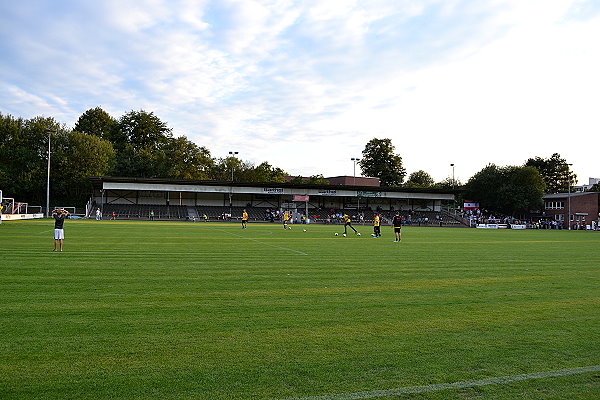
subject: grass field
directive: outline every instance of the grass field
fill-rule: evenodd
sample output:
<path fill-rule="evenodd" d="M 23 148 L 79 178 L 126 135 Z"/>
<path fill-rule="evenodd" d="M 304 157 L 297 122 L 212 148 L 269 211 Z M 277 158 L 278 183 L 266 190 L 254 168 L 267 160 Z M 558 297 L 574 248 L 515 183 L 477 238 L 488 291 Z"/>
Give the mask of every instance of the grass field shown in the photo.
<path fill-rule="evenodd" d="M 383 227 L 383 238 L 371 239 L 371 226 L 359 227 L 364 236 L 334 237 L 340 226 L 296 226 L 285 232 L 280 225 L 250 224 L 246 231 L 235 224 L 99 221 L 66 221 L 64 253 L 52 253 L 53 223 L 49 220 L 2 223 L 0 231 L 0 399 L 320 399 L 600 399 L 600 232 L 489 230 L 411 227 L 403 229 L 403 243 L 393 243 L 391 227 Z M 508 379 L 502 384 L 440 389 L 430 385 L 558 371 L 558 376 Z M 401 388 L 423 386 L 423 393 L 403 394 Z M 597 367 L 592 372 L 576 372 L 580 367 Z"/>

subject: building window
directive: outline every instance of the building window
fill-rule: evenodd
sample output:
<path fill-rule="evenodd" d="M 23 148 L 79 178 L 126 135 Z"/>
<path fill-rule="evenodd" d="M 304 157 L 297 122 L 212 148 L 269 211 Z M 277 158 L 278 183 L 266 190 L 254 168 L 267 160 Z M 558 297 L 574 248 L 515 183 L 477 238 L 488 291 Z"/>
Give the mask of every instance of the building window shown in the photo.
<path fill-rule="evenodd" d="M 545 202 L 545 208 L 548 209 L 564 209 L 564 201 L 549 201 Z"/>

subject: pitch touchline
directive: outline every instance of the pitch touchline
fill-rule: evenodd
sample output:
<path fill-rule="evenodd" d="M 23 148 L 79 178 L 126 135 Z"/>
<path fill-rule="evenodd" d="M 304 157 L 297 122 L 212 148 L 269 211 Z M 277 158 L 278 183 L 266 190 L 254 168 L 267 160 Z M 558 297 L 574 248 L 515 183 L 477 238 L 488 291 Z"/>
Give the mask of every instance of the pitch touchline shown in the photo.
<path fill-rule="evenodd" d="M 344 393 L 303 397 L 288 398 L 282 400 L 355 400 L 395 396 L 395 395 L 419 393 L 453 389 L 457 389 L 489 385 L 502 384 L 533 379 L 559 377 L 600 371 L 600 365 L 583 367 L 516 375 L 488 378 L 477 380 L 448 383 L 404 387 L 391 389 L 377 390 L 349 393 Z"/>

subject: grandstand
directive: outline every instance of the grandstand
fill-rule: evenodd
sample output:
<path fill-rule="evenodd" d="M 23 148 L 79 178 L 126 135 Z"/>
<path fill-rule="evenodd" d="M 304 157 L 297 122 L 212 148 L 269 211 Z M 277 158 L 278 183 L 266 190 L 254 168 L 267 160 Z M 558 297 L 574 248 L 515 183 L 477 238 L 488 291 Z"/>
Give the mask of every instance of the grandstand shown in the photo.
<path fill-rule="evenodd" d="M 364 225 L 371 224 L 375 212 L 380 213 L 385 221 L 390 220 L 398 209 L 407 224 L 434 226 L 467 226 L 464 220 L 447 212 L 446 208 L 454 199 L 454 194 L 444 190 L 395 188 L 366 186 L 293 184 L 287 183 L 240 183 L 205 181 L 178 181 L 158 179 L 95 177 L 90 179 L 95 189 L 87 208 L 87 217 L 93 217 L 96 209 L 100 208 L 105 219 L 111 218 L 113 211 L 116 219 L 149 219 L 153 210 L 155 220 L 203 220 L 205 214 L 210 221 L 235 221 L 241 219 L 243 208 L 247 210 L 251 222 L 278 220 L 270 217 L 271 213 L 290 210 L 296 218 L 306 214 L 311 223 L 336 223 L 336 218 L 331 216 L 340 213 L 346 213 L 359 223 L 361 214 Z M 299 196 L 308 196 L 308 202 L 294 200 Z"/>
<path fill-rule="evenodd" d="M 154 211 L 154 220 L 176 220 L 203 221 L 203 215 L 207 216 L 209 221 L 240 221 L 244 208 L 248 212 L 250 222 L 270 222 L 271 218 L 267 217 L 268 212 L 274 208 L 258 207 L 198 206 L 197 207 L 179 206 L 151 205 L 109 204 L 104 207 L 103 215 L 108 219 L 114 211 L 116 219 L 134 220 L 143 219 L 149 219 L 150 212 Z M 468 222 L 463 222 L 460 217 L 453 216 L 447 212 L 419 211 L 405 210 L 400 212 L 406 225 L 421 226 L 468 226 Z M 375 212 L 369 209 L 361 209 L 359 213 L 356 209 L 343 210 L 334 210 L 334 214 L 342 214 L 347 213 L 355 223 L 360 222 L 359 214 L 363 215 L 363 224 L 372 224 Z M 327 211 L 319 209 L 309 208 L 308 217 L 311 223 L 328 223 L 328 214 L 330 224 L 341 223 Z M 382 216 L 384 223 L 390 222 L 395 214 L 395 211 L 382 211 L 378 213 Z M 304 209 L 296 213 L 303 216 Z M 275 217 L 272 222 L 280 222 Z"/>

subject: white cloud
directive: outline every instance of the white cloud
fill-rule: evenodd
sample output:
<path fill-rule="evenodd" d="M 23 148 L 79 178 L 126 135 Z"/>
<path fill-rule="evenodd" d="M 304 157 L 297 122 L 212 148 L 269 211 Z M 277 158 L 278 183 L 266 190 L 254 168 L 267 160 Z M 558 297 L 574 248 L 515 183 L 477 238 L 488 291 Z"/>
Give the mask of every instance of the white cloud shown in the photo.
<path fill-rule="evenodd" d="M 600 64 L 596 38 L 600 36 L 599 10 L 586 1 L 557 2 L 508 0 L 474 1 L 385 1 L 324 0 L 303 2 L 287 0 L 183 0 L 175 1 L 73 3 L 69 14 L 60 9 L 60 1 L 50 15 L 22 11 L 20 2 L 4 8 L 0 22 L 16 41 L 0 40 L 2 60 L 0 85 L 8 89 L 2 98 L 5 109 L 18 116 L 51 115 L 72 125 L 84 110 L 100 105 L 117 117 L 134 108 L 151 110 L 173 127 L 175 134 L 188 136 L 220 157 L 233 149 L 254 162 L 268 161 L 294 174 L 338 175 L 351 173 L 350 157 L 357 157 L 368 140 L 374 137 L 391 137 L 409 172 L 423 168 L 440 181 L 451 173 L 449 163 L 456 163 L 456 175 L 464 181 L 490 161 L 502 165 L 523 163 L 529 156 L 548 156 L 557 151 L 574 164 L 580 178 L 600 173 L 586 150 L 598 147 L 597 94 L 600 90 L 597 74 Z M 578 143 L 570 146 L 564 144 L 564 134 Z M 37 26 L 41 28 L 19 31 L 20 26 Z"/>

